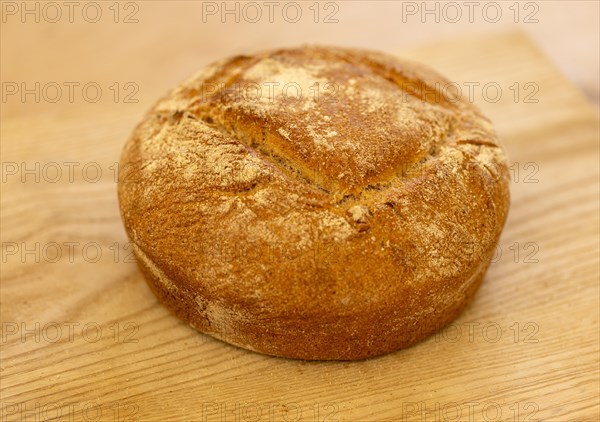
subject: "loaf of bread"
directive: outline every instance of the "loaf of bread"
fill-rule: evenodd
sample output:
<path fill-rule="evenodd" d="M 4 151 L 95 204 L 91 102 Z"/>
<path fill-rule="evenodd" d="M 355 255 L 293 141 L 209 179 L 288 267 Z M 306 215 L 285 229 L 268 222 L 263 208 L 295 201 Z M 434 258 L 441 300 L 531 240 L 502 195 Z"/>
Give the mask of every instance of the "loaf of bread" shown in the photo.
<path fill-rule="evenodd" d="M 474 295 L 486 272 L 507 216 L 509 201 L 507 161 L 490 121 L 464 98 L 450 97 L 449 81 L 426 67 L 372 51 L 312 46 L 268 51 L 229 58 L 210 65 L 173 90 L 148 112 L 123 149 L 118 190 L 122 217 L 140 267 L 152 291 L 176 315 L 200 331 L 237 346 L 275 356 L 315 360 L 358 360 L 401 349 L 426 337 L 454 319 Z"/>

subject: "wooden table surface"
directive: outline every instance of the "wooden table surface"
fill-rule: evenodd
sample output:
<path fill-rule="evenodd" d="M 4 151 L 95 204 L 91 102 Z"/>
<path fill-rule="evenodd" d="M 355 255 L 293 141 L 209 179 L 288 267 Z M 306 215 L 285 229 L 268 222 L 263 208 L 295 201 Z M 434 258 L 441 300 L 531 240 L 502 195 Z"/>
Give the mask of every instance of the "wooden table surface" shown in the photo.
<path fill-rule="evenodd" d="M 521 31 L 453 38 L 413 48 L 385 46 L 386 51 L 430 64 L 463 89 L 495 123 L 511 161 L 512 207 L 497 255 L 473 304 L 450 327 L 409 349 L 362 362 L 308 362 L 273 358 L 240 349 L 202 335 L 180 322 L 156 301 L 136 267 L 121 223 L 116 196 L 115 165 L 124 141 L 142 114 L 159 95 L 204 64 L 218 57 L 285 43 L 272 35 L 286 26 L 280 22 L 235 31 L 236 26 L 201 21 L 195 3 L 181 3 L 177 14 L 156 3 L 138 2 L 137 24 L 113 23 L 111 3 L 99 2 L 105 17 L 94 25 L 76 17 L 74 23 L 22 22 L 9 19 L 2 27 L 2 98 L 1 151 L 2 155 L 0 316 L 1 320 L 0 393 L 2 421 L 48 420 L 229 421 L 597 421 L 599 417 L 599 150 L 598 111 Z M 310 22 L 291 27 L 301 35 L 324 30 Z M 335 33 L 320 41 L 344 45 L 352 36 Z M 227 28 L 249 38 L 236 38 L 235 47 L 217 34 L 226 34 Z M 119 20 L 136 8 L 121 2 Z M 377 35 L 383 39 L 393 29 L 385 26 Z M 56 101 L 57 84 L 63 93 Z"/>

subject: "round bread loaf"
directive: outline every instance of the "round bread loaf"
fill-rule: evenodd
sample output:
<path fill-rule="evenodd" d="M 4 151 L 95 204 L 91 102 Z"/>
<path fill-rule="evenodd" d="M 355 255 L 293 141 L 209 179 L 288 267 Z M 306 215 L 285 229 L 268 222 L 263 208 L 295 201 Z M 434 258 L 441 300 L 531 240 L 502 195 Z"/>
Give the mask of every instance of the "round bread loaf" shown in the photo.
<path fill-rule="evenodd" d="M 465 99 L 451 96 L 453 85 L 429 68 L 372 51 L 319 47 L 302 47 L 238 56 L 214 63 L 174 89 L 148 112 L 123 149 L 118 192 L 124 224 L 143 274 L 157 298 L 195 328 L 234 345 L 271 355 L 314 360 L 359 360 L 399 349 L 419 341 L 453 320 L 472 298 L 484 276 L 507 216 L 509 201 L 507 162 L 490 121 Z"/>

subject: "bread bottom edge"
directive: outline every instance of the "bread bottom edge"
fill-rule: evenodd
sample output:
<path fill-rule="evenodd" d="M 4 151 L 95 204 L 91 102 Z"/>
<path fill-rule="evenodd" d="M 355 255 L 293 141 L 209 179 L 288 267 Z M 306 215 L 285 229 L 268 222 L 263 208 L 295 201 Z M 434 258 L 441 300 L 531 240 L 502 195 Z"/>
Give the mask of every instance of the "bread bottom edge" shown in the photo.
<path fill-rule="evenodd" d="M 166 276 L 134 242 L 133 250 L 142 273 L 148 285 L 157 298 L 162 303 L 180 319 L 199 331 L 233 346 L 276 357 L 316 361 L 351 361 L 362 360 L 383 355 L 409 347 L 429 337 L 455 320 L 473 299 L 487 271 L 487 262 L 481 262 L 475 269 L 470 277 L 462 284 L 464 288 L 457 300 L 451 301 L 447 308 L 435 311 L 434 315 L 423 314 L 415 317 L 410 324 L 398 319 L 386 318 L 376 324 L 368 324 L 370 315 L 365 318 L 365 323 L 360 331 L 344 332 L 345 325 L 342 320 L 338 325 L 323 329 L 323 325 L 317 321 L 300 326 L 286 326 L 277 321 L 277 327 L 263 324 L 254 324 L 246 318 L 238 320 L 229 318 L 228 324 L 216 326 L 205 310 L 201 310 L 193 292 L 182 288 Z"/>

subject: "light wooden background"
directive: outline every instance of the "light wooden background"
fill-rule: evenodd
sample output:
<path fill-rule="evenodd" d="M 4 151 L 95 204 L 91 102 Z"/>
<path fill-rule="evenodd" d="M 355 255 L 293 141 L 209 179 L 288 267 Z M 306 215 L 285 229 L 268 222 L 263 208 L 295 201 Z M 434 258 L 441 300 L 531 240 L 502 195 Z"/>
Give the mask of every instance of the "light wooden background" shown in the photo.
<path fill-rule="evenodd" d="M 76 88 L 73 103 L 64 97 L 55 103 L 11 96 L 1 102 L 2 216 L 0 420 L 279 421 L 488 421 L 596 421 L 600 417 L 598 369 L 599 257 L 598 109 L 589 103 L 597 97 L 597 50 L 593 51 L 595 17 L 561 37 L 590 38 L 588 47 L 565 48 L 557 41 L 564 24 L 556 5 L 541 6 L 539 26 L 518 25 L 523 32 L 497 32 L 513 23 L 463 25 L 408 23 L 403 26 L 391 1 L 371 9 L 361 3 L 340 2 L 339 24 L 240 24 L 202 23 L 199 2 L 137 2 L 139 24 L 114 24 L 109 3 L 101 3 L 106 18 L 93 25 L 76 18 L 74 23 L 34 23 L 8 19 L 2 26 L 2 82 L 99 84 L 104 93 L 97 103 L 86 102 Z M 296 44 L 304 40 L 378 48 L 430 64 L 463 87 L 467 83 L 494 83 L 502 89 L 502 97 L 494 103 L 476 87 L 473 100 L 494 120 L 513 165 L 512 208 L 500 245 L 502 254 L 492 266 L 475 301 L 451 327 L 411 349 L 356 363 L 313 363 L 266 357 L 231 346 L 197 333 L 167 312 L 148 290 L 130 255 L 118 212 L 113 166 L 132 127 L 156 98 L 205 63 L 222 56 L 274 45 Z M 556 31 L 543 45 L 570 79 L 561 74 L 532 40 Z M 122 96 L 133 91 L 128 83 L 135 83 L 137 104 L 124 102 Z M 410 48 L 431 35 L 437 33 L 435 42 Z M 589 15 L 597 4 L 572 14 Z"/>

